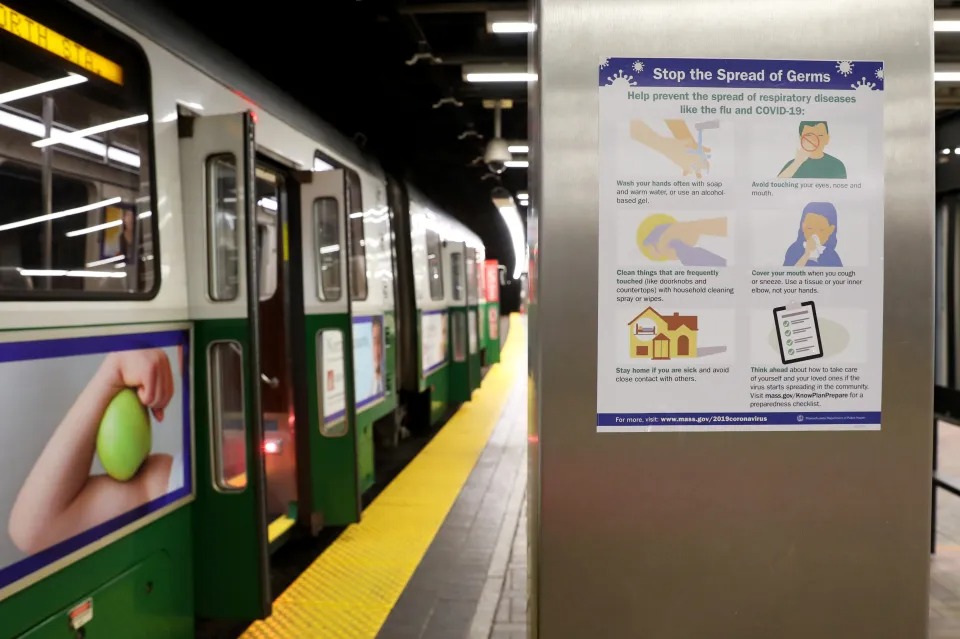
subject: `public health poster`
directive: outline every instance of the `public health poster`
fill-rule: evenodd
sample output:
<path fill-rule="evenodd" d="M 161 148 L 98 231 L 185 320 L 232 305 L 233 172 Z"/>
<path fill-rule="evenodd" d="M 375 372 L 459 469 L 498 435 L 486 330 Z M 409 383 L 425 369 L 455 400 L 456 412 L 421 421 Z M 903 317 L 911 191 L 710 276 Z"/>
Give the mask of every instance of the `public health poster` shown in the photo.
<path fill-rule="evenodd" d="M 187 331 L 166 332 L 0 343 L 0 405 L 6 406 L 0 439 L 0 598 L 18 582 L 98 540 L 191 493 L 191 470 L 188 383 Z"/>
<path fill-rule="evenodd" d="M 600 146 L 598 397 L 598 431 L 873 430 L 880 429 L 883 307 L 884 185 L 883 62 L 855 61 L 605 58 L 599 62 Z"/>

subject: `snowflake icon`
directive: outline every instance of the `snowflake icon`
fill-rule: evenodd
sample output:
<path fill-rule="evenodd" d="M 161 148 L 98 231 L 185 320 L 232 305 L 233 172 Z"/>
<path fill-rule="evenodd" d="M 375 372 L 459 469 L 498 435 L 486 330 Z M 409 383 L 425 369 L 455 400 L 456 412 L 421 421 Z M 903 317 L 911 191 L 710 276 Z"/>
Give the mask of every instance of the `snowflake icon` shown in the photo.
<path fill-rule="evenodd" d="M 862 77 L 860 80 L 855 83 L 850 85 L 853 89 L 857 90 L 866 91 L 871 91 L 875 89 L 876 83 L 866 81 L 866 77 Z"/>
<path fill-rule="evenodd" d="M 882 68 L 875 70 L 875 77 L 880 80 L 883 80 L 884 76 L 884 70 Z"/>
<path fill-rule="evenodd" d="M 617 73 L 607 78 L 608 81 L 606 86 L 621 87 L 626 87 L 637 86 L 637 82 L 632 75 L 625 75 L 621 69 Z"/>
<path fill-rule="evenodd" d="M 632 66 L 634 70 L 638 73 L 642 72 L 644 68 L 644 64 L 642 61 L 638 60 L 634 62 Z"/>
<path fill-rule="evenodd" d="M 854 63 L 851 61 L 839 61 L 836 63 L 836 67 L 840 74 L 844 76 L 848 76 L 853 73 Z"/>
<path fill-rule="evenodd" d="M 610 62 L 610 58 L 608 57 L 604 57 L 606 58 L 601 58 L 600 63 L 600 68 L 604 68 L 608 67 Z"/>

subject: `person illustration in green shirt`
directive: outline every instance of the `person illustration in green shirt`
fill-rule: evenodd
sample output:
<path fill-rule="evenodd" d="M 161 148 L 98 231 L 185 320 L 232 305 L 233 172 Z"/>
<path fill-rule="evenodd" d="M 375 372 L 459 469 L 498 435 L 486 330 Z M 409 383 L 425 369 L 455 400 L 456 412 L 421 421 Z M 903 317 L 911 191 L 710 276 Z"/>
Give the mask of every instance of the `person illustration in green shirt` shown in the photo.
<path fill-rule="evenodd" d="M 830 138 L 827 122 L 823 121 L 802 121 L 799 126 L 800 146 L 797 151 L 795 158 L 786 164 L 781 170 L 777 177 L 784 178 L 834 179 L 847 179 L 846 170 L 844 165 L 841 161 L 825 152 L 825 148 L 829 144 Z"/>

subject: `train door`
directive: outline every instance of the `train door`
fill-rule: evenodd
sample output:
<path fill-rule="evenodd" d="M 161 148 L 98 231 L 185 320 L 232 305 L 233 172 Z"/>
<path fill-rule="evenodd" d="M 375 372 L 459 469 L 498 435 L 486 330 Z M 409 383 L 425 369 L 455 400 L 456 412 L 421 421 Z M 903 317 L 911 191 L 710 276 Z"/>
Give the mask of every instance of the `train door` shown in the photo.
<path fill-rule="evenodd" d="M 295 357 L 303 355 L 291 348 L 291 273 L 289 268 L 288 213 L 290 206 L 287 189 L 290 179 L 286 170 L 260 157 L 255 170 L 255 203 L 259 304 L 260 383 L 264 435 L 262 446 L 265 471 L 267 538 L 271 551 L 280 546 L 287 537 L 297 519 L 298 503 L 296 416 L 292 373 Z"/>
<path fill-rule="evenodd" d="M 478 256 L 475 248 L 467 248 L 465 261 L 466 265 L 467 311 L 468 345 L 468 368 L 470 389 L 471 393 L 480 386 L 482 375 L 481 371 L 482 367 L 481 361 L 479 311 L 479 299 L 480 293 L 478 285 Z"/>
<path fill-rule="evenodd" d="M 447 241 L 444 249 L 449 267 L 449 279 L 451 286 L 449 308 L 451 329 L 450 350 L 450 401 L 454 404 L 470 400 L 471 395 L 468 349 L 467 289 L 466 280 L 466 243 L 455 241 Z"/>
<path fill-rule="evenodd" d="M 188 279 L 186 283 L 193 325 L 196 500 L 193 507 L 195 608 L 198 617 L 249 620 L 266 617 L 271 613 L 266 506 L 263 417 L 261 408 L 260 323 L 260 280 L 257 260 L 259 231 L 256 197 L 254 122 L 252 112 L 213 116 L 196 116 L 181 108 L 178 121 L 180 141 L 181 185 Z"/>
<path fill-rule="evenodd" d="M 360 520 L 361 505 L 353 366 L 353 341 L 351 317 L 352 275 L 348 267 L 351 241 L 351 225 L 363 219 L 348 215 L 346 172 L 342 168 L 313 171 L 300 186 L 301 261 L 303 278 L 303 326 L 301 331 L 304 342 L 307 416 L 308 425 L 304 430 L 305 456 L 309 458 L 309 474 L 301 485 L 300 518 L 315 534 L 324 526 L 349 524 Z"/>

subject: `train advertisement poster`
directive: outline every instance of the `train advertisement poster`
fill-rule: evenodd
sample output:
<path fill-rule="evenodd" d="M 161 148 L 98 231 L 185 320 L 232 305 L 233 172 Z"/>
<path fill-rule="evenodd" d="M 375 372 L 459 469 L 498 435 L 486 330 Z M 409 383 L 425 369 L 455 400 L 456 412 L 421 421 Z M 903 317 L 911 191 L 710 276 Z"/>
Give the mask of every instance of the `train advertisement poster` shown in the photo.
<path fill-rule="evenodd" d="M 0 598 L 83 553 L 117 531 L 131 530 L 134 524 L 192 493 L 189 412 L 188 331 L 173 331 L 13 342 L 0 345 L 0 404 L 6 407 L 0 438 Z"/>
<path fill-rule="evenodd" d="M 421 316 L 421 359 L 423 376 L 426 376 L 438 369 L 447 362 L 448 340 L 448 317 L 445 311 L 424 311 Z"/>
<path fill-rule="evenodd" d="M 325 427 L 344 418 L 346 413 L 346 401 L 344 363 L 343 334 L 341 330 L 329 329 L 321 331 L 319 339 L 321 352 L 321 360 L 322 390 L 324 423 Z"/>
<path fill-rule="evenodd" d="M 846 61 L 638 58 L 603 58 L 599 62 L 599 216 L 597 428 L 599 432 L 712 431 L 880 430 L 883 336 L 884 194 L 884 64 L 876 61 Z"/>
<path fill-rule="evenodd" d="M 484 264 L 484 268 L 485 286 L 484 286 L 486 301 L 491 302 L 495 302 L 499 301 L 499 263 L 495 260 L 486 260 Z"/>
<path fill-rule="evenodd" d="M 374 317 L 355 317 L 353 323 L 354 369 L 355 393 L 358 411 L 359 410 L 378 401 L 385 396 L 384 372 L 386 367 L 384 343 L 383 316 Z"/>

